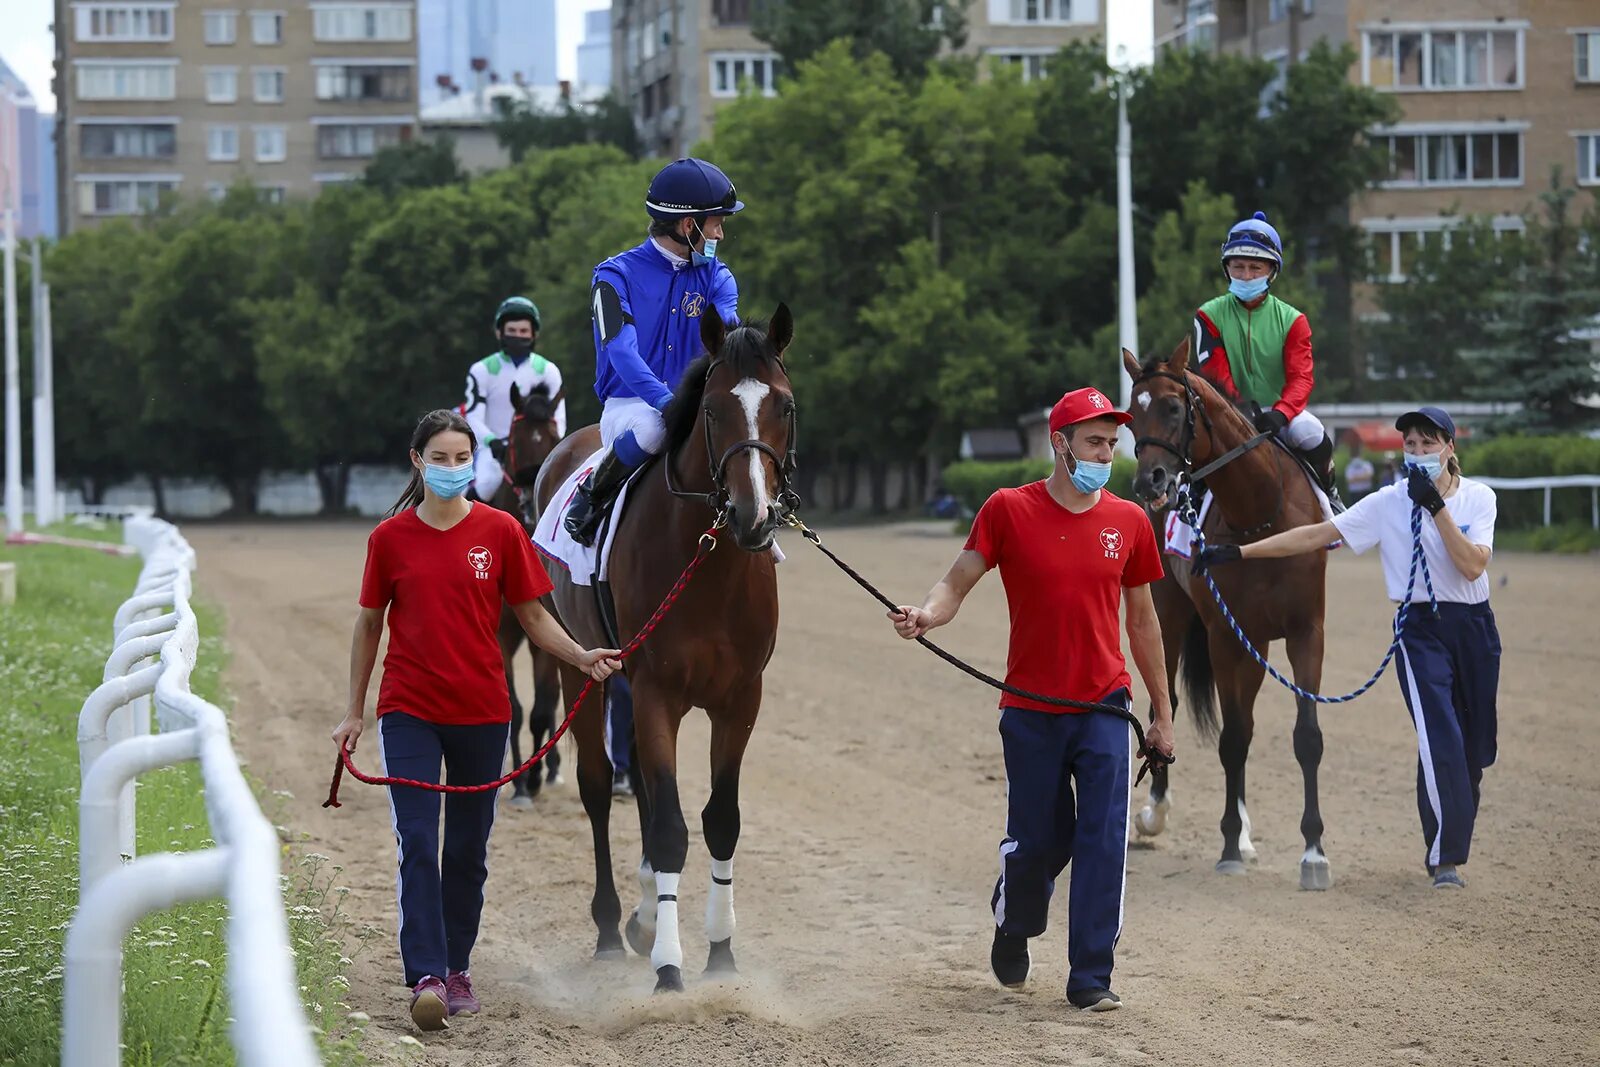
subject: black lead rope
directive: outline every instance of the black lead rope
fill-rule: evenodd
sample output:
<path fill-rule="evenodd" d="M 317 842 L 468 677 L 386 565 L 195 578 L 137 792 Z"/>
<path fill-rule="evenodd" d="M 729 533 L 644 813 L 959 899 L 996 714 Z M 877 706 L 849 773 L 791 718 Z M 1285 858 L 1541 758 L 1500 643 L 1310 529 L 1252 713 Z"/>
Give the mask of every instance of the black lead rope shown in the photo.
<path fill-rule="evenodd" d="M 1108 714 L 1124 720 L 1134 729 L 1138 742 L 1138 755 L 1143 757 L 1143 764 L 1133 784 L 1138 785 L 1158 764 L 1171 765 L 1175 759 L 1147 747 L 1142 723 L 1130 710 L 1112 704 L 1081 701 L 1039 694 L 1012 686 L 979 670 L 935 644 L 923 635 L 915 640 L 938 657 L 974 679 L 1007 694 L 1050 705 Z M 818 535 L 792 514 L 790 520 L 792 525 L 859 586 L 892 612 L 899 612 L 899 607 L 853 568 L 824 545 Z"/>

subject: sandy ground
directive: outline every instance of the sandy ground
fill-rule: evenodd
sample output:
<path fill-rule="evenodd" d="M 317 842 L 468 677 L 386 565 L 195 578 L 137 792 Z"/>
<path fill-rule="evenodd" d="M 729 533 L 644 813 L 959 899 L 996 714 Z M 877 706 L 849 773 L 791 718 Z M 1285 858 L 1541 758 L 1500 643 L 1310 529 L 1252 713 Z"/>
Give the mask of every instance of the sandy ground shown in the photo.
<path fill-rule="evenodd" d="M 590 834 L 573 784 L 547 792 L 533 812 L 503 808 L 493 836 L 487 908 L 473 969 L 486 1010 L 408 1052 L 398 1042 L 410 1030 L 394 944 L 394 847 L 383 793 L 347 780 L 342 811 L 324 810 L 332 729 L 345 701 L 348 639 L 367 529 L 359 524 L 190 527 L 200 557 L 199 588 L 228 610 L 237 744 L 264 787 L 293 793 L 279 817 L 344 868 L 351 912 L 387 931 L 355 964 L 349 1004 L 372 1015 L 366 1047 L 375 1061 L 450 1064 L 1189 1064 L 1600 1064 L 1600 919 L 1593 681 L 1600 566 L 1592 559 L 1504 555 L 1492 567 L 1504 651 L 1499 762 L 1488 774 L 1467 892 L 1432 892 L 1423 875 L 1414 794 L 1415 737 L 1392 681 L 1356 704 L 1324 712 L 1323 810 L 1335 887 L 1325 895 L 1297 891 L 1301 779 L 1291 751 L 1292 699 L 1274 688 L 1259 702 L 1249 792 L 1260 861 L 1241 879 L 1215 875 L 1223 783 L 1216 756 L 1180 721 L 1172 819 L 1164 837 L 1131 850 L 1125 926 L 1114 981 L 1126 1010 L 1090 1017 L 1066 1006 L 1064 892 L 1025 993 L 1003 991 L 988 972 L 989 903 L 1005 797 L 991 695 L 893 634 L 879 611 L 820 556 L 795 540 L 780 574 L 784 620 L 761 720 L 747 757 L 737 884 L 739 979 L 714 985 L 696 979 L 706 944 L 700 917 L 710 870 L 695 817 L 707 794 L 705 718 L 693 715 L 682 736 L 683 793 L 692 841 L 681 910 L 691 989 L 681 997 L 655 998 L 647 962 L 592 963 Z M 1330 568 L 1327 689 L 1345 691 L 1365 677 L 1384 651 L 1388 614 L 1376 561 L 1339 553 Z M 919 597 L 960 547 L 944 529 L 913 525 L 825 532 L 830 545 L 898 597 Z M 1006 621 L 1000 584 L 991 576 L 942 639 L 991 671 L 1003 663 Z M 612 825 L 625 911 L 636 899 L 637 819 L 619 800 Z"/>

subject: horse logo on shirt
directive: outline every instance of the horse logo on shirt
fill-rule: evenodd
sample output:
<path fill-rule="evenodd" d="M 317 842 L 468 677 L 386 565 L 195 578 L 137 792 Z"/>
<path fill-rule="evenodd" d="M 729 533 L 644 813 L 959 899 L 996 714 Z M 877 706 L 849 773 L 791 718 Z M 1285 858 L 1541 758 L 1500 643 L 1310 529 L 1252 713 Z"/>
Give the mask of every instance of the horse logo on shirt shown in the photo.
<path fill-rule="evenodd" d="M 1104 528 L 1098 536 L 1106 558 L 1115 559 L 1120 559 L 1119 553 L 1123 543 L 1123 536 L 1120 531 L 1114 528 Z"/>
<path fill-rule="evenodd" d="M 470 549 L 467 555 L 467 561 L 473 569 L 475 576 L 478 580 L 489 580 L 488 572 L 492 563 L 492 555 L 488 549 L 480 546 Z"/>
<path fill-rule="evenodd" d="M 687 317 L 694 318 L 702 315 L 705 304 L 705 297 L 699 292 L 689 292 L 684 294 L 681 303 L 682 310 Z"/>

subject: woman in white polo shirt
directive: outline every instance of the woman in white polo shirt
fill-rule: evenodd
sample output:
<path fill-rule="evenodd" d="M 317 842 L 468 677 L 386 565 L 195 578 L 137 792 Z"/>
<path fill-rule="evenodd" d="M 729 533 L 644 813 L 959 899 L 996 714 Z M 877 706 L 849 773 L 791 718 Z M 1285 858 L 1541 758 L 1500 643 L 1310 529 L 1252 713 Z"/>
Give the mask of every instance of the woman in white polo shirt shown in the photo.
<path fill-rule="evenodd" d="M 1438 407 L 1423 407 L 1400 416 L 1395 425 L 1404 435 L 1406 479 L 1370 494 L 1330 522 L 1299 528 L 1247 545 L 1208 545 L 1197 561 L 1197 569 L 1241 559 L 1274 558 L 1316 550 L 1339 538 L 1357 554 L 1378 545 L 1390 598 L 1398 602 L 1405 594 L 1412 553 L 1411 517 L 1413 506 L 1423 508 L 1422 543 L 1437 601 L 1438 613 L 1429 610 L 1425 583 L 1416 582 L 1402 635 L 1396 673 L 1419 737 L 1417 793 L 1426 850 L 1426 864 L 1435 888 L 1464 888 L 1458 866 L 1467 862 L 1483 771 L 1496 759 L 1496 703 L 1501 645 L 1490 604 L 1486 568 L 1491 555 L 1497 507 L 1493 489 L 1462 476 L 1454 445 L 1456 427 L 1448 413 Z"/>

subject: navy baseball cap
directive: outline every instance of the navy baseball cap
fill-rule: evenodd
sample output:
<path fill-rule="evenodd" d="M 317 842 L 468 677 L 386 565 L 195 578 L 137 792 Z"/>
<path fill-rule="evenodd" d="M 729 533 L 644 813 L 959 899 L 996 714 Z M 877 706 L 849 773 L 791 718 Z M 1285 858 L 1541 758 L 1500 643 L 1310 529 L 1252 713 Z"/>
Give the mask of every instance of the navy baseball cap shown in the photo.
<path fill-rule="evenodd" d="M 1425 406 L 1403 414 L 1395 421 L 1395 428 L 1403 433 L 1416 426 L 1426 429 L 1441 431 L 1450 438 L 1456 437 L 1456 426 L 1451 417 L 1444 409 L 1434 406 Z"/>

